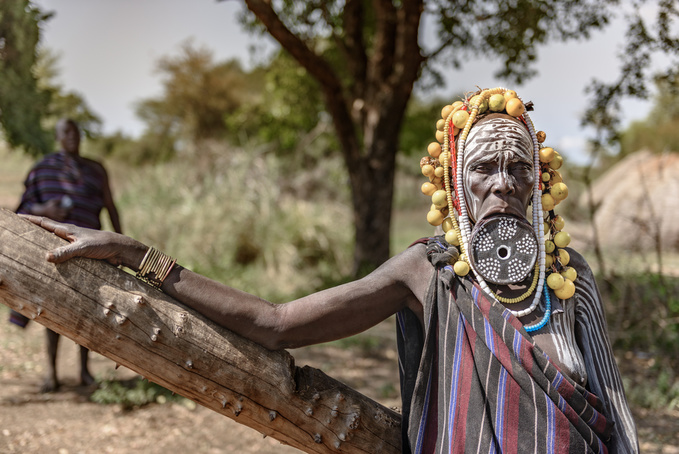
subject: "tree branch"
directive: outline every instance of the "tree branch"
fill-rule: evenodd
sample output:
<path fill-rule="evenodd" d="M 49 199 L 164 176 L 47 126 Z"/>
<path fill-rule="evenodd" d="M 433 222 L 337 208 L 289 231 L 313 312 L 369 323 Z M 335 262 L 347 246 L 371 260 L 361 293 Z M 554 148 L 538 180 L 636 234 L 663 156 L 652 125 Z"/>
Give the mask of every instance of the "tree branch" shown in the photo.
<path fill-rule="evenodd" d="M 102 261 L 75 259 L 56 265 L 45 261 L 46 252 L 62 245 L 64 241 L 7 210 L 0 210 L 0 302 L 45 326 L 169 389 L 236 421 L 306 452 L 315 453 L 347 452 L 352 453 L 400 453 L 400 415 L 386 408 L 315 369 L 295 366 L 293 358 L 286 351 L 270 351 L 219 326 L 164 294 L 140 282 L 129 274 Z"/>
<path fill-rule="evenodd" d="M 366 79 L 367 56 L 363 36 L 363 29 L 365 17 L 362 0 L 347 0 L 344 8 L 343 15 L 345 38 L 343 41 L 343 47 L 346 53 L 346 59 L 354 88 L 352 95 L 356 98 L 363 98 L 365 89 Z"/>
<path fill-rule="evenodd" d="M 349 112 L 351 108 L 348 104 L 341 82 L 328 62 L 313 51 L 281 21 L 277 14 L 273 9 L 269 0 L 245 0 L 246 5 L 267 29 L 271 36 L 275 38 L 287 52 L 317 80 L 321 86 L 324 93 L 327 108 L 332 117 L 335 128 L 347 163 L 359 159 L 358 152 L 361 148 L 358 141 L 354 124 Z"/>

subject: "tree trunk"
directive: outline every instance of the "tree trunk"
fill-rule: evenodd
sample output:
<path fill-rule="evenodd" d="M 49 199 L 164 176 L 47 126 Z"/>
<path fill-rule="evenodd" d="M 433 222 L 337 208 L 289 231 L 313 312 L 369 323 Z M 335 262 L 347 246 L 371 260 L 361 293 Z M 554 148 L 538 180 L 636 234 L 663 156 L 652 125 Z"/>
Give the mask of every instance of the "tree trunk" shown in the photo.
<path fill-rule="evenodd" d="M 394 162 L 387 162 L 366 158 L 359 161 L 360 168 L 350 174 L 352 190 L 352 197 L 355 233 L 353 275 L 357 277 L 366 275 L 390 257 L 390 234 L 395 166 Z M 394 157 L 386 155 L 387 159 Z"/>
<path fill-rule="evenodd" d="M 351 180 L 355 230 L 354 275 L 358 277 L 374 269 L 389 258 L 391 214 L 396 155 L 400 128 L 407 104 L 424 61 L 419 45 L 419 26 L 424 7 L 423 0 L 406 0 L 402 2 L 374 2 L 374 30 L 369 34 L 363 4 L 365 0 L 348 0 L 343 15 L 343 32 L 334 37 L 340 44 L 340 51 L 350 74 L 339 74 L 322 55 L 316 53 L 311 39 L 308 43 L 285 25 L 269 0 L 245 0 L 246 5 L 287 52 L 318 81 L 324 96 L 326 107 L 333 120 L 335 130 Z"/>
<path fill-rule="evenodd" d="M 400 415 L 384 407 L 313 368 L 295 366 L 293 358 L 285 351 L 270 351 L 219 326 L 164 294 L 145 285 L 129 274 L 104 262 L 85 259 L 74 259 L 58 265 L 45 261 L 45 252 L 63 244 L 62 240 L 5 209 L 0 211 L 0 302 L 51 329 L 181 395 L 291 446 L 310 453 L 350 452 L 354 453 L 397 453 L 401 450 Z"/>

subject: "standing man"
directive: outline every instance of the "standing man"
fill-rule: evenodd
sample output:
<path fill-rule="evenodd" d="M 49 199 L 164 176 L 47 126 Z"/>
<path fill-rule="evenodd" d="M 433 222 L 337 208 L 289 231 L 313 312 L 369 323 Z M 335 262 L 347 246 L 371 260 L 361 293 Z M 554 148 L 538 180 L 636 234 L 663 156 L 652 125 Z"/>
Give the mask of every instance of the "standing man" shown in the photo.
<path fill-rule="evenodd" d="M 118 212 L 114 203 L 106 171 L 102 164 L 96 161 L 80 156 L 80 129 L 73 119 L 60 119 L 56 127 L 56 139 L 60 146 L 60 151 L 47 156 L 32 168 L 25 181 L 25 191 L 16 213 L 30 214 L 48 217 L 54 220 L 94 229 L 101 229 L 100 215 L 102 208 L 106 208 L 115 232 L 122 233 Z M 56 362 L 59 334 L 47 328 L 48 371 L 41 392 L 55 392 L 59 386 L 56 370 Z M 81 384 L 86 385 L 92 384 L 94 380 L 88 369 L 88 349 L 80 346 L 81 370 Z M 26 326 L 28 319 L 13 311 L 10 316 L 10 321 L 22 327 Z"/>

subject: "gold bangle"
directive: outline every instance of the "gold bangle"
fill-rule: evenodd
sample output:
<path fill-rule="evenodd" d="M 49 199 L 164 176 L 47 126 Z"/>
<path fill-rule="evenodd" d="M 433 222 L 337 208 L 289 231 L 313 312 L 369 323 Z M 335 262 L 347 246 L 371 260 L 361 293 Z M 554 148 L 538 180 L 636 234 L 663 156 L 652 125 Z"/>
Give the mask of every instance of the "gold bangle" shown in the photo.
<path fill-rule="evenodd" d="M 149 247 L 149 248 L 141 262 L 136 277 L 141 280 L 159 290 L 167 277 L 177 260 L 159 251 L 153 247 Z"/>

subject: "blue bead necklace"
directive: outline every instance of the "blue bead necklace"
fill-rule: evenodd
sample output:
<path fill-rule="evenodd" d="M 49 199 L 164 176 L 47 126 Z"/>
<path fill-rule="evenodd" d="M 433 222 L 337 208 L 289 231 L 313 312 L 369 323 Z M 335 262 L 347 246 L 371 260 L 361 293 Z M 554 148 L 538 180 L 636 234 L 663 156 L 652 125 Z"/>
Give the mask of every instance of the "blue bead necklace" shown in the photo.
<path fill-rule="evenodd" d="M 524 329 L 528 332 L 533 332 L 538 330 L 545 326 L 549 321 L 551 314 L 551 301 L 549 295 L 549 289 L 545 281 L 543 289 L 543 294 L 545 298 L 545 313 L 542 319 L 538 322 L 532 325 L 524 326 Z"/>

